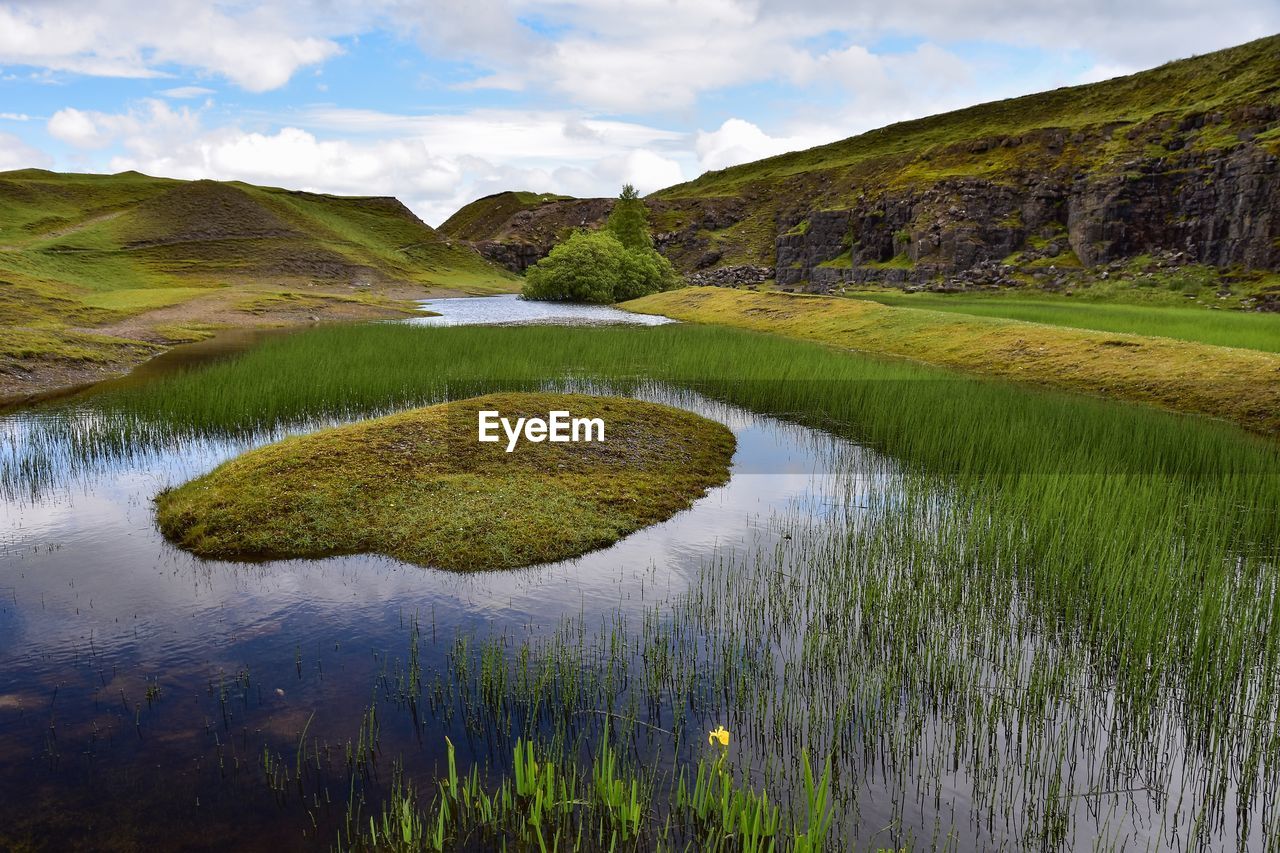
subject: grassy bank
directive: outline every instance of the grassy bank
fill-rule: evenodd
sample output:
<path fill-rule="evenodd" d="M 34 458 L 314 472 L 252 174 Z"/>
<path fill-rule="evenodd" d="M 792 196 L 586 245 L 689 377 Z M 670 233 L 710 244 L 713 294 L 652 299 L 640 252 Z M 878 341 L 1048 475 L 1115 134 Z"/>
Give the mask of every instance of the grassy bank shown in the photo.
<path fill-rule="evenodd" d="M 975 316 L 1007 319 L 1072 328 L 1168 338 L 1217 346 L 1250 349 L 1273 353 L 1280 352 L 1280 315 L 1273 314 L 1151 304 L 1112 304 L 1061 297 L 1022 297 L 1002 294 L 996 295 L 872 292 L 852 294 L 856 298 L 894 307 L 913 308 Z"/>
<path fill-rule="evenodd" d="M 1280 355 L 1155 337 L 1064 328 L 991 317 L 961 316 L 947 312 L 902 308 L 837 298 L 710 288 L 690 288 L 650 296 L 625 304 L 628 309 L 694 322 L 721 324 L 824 343 L 870 353 L 904 357 L 981 374 L 1158 405 L 1168 409 L 1223 418 L 1264 434 L 1280 431 Z"/>
<path fill-rule="evenodd" d="M 467 571 L 516 567 L 565 559 L 608 545 L 639 528 L 660 521 L 687 507 L 709 488 L 726 481 L 735 439 L 726 427 L 684 411 L 632 400 L 556 394 L 505 394 L 448 403 L 295 438 L 253 451 L 157 498 L 157 521 L 168 538 L 200 556 L 226 558 L 314 557 L 342 553 L 381 553 L 421 565 Z M 497 410 L 506 418 L 546 418 L 552 410 L 566 410 L 574 417 L 602 419 L 604 440 L 577 443 L 524 442 L 508 453 L 504 442 L 478 443 L 476 418 L 481 409 Z"/>

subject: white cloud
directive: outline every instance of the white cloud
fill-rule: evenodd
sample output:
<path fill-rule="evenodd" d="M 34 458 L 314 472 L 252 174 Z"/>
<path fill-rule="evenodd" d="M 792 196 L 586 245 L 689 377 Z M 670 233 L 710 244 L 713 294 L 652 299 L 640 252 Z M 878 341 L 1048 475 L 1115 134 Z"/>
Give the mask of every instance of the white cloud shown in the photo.
<path fill-rule="evenodd" d="M 184 107 L 176 110 L 163 101 L 156 99 L 147 99 L 140 102 L 126 113 L 114 114 L 68 108 L 57 111 L 48 121 L 47 128 L 50 136 L 82 149 L 102 148 L 121 142 L 134 150 L 163 150 L 187 137 L 199 127 L 199 114 Z"/>
<path fill-rule="evenodd" d="M 959 84 L 971 73 L 968 65 L 935 45 L 968 42 L 1009 45 L 1062 58 L 1072 51 L 1095 56 L 1101 64 L 1143 67 L 1178 56 L 1209 51 L 1280 30 L 1280 5 L 1234 0 L 1207 5 L 1186 0 L 1162 0 L 1128 5 L 1102 0 L 1065 4 L 1051 0 L 980 0 L 960 5 L 948 0 L 905 0 L 892 4 L 851 4 L 844 0 L 557 0 L 484 0 L 482 10 L 429 0 L 419 4 L 392 3 L 390 16 L 434 52 L 468 58 L 480 70 L 467 86 L 534 92 L 555 92 L 586 109 L 635 112 L 678 112 L 689 109 L 706 93 L 763 81 L 800 81 L 861 91 L 894 85 L 916 103 L 926 103 L 904 80 L 930 89 Z M 867 47 L 886 35 L 925 40 L 925 47 L 903 54 L 874 54 Z M 996 95 L 1033 91 L 1037 80 L 1010 79 Z M 983 99 L 983 93 L 970 91 L 970 102 Z M 898 114 L 920 114 L 908 108 Z"/>
<path fill-rule="evenodd" d="M 44 168 L 52 165 L 52 159 L 45 154 L 27 145 L 20 139 L 12 134 L 0 133 L 0 171 L 37 167 Z"/>
<path fill-rule="evenodd" d="M 633 123 L 589 119 L 573 114 L 485 110 L 453 115 L 405 116 L 366 111 L 319 110 L 297 114 L 298 122 L 267 131 L 228 126 L 206 128 L 200 123 L 204 112 L 172 109 L 164 101 L 148 100 L 119 115 L 61 109 L 50 121 L 50 133 L 80 148 L 109 147 L 114 151 L 104 164 L 107 171 L 134 169 L 151 174 L 187 179 L 214 178 L 349 195 L 396 195 L 427 221 L 437 224 L 474 197 L 513 188 L 581 195 L 614 195 L 625 181 L 646 192 L 688 179 L 682 162 L 693 163 L 686 135 Z"/>
<path fill-rule="evenodd" d="M 81 148 L 99 147 L 105 144 L 110 140 L 100 132 L 91 115 L 74 108 L 66 108 L 55 113 L 50 119 L 47 125 L 48 132 L 55 138 Z"/>
<path fill-rule="evenodd" d="M 802 136 L 776 137 L 768 135 L 756 125 L 741 119 L 733 118 L 725 121 L 719 129 L 711 132 L 699 131 L 696 138 L 695 149 L 700 167 L 704 170 L 716 170 L 832 141 L 840 137 Z"/>
<path fill-rule="evenodd" d="M 176 99 L 188 99 L 197 98 L 202 96 L 214 94 L 214 90 L 208 88 L 196 86 L 183 86 L 162 90 L 158 94 L 166 97 Z"/>
<path fill-rule="evenodd" d="M 4 112 L 0 112 L 0 120 L 23 122 L 29 121 L 31 117 L 27 114 Z"/>
<path fill-rule="evenodd" d="M 326 16 L 313 13 L 306 3 L 297 8 L 214 4 L 196 0 L 171 0 L 142 7 L 132 0 L 60 0 L 35 4 L 0 3 L 0 63 L 112 77 L 165 77 L 168 64 L 187 66 L 222 75 L 246 90 L 258 92 L 281 87 L 299 68 L 324 61 L 340 52 L 338 44 L 314 30 L 323 27 Z"/>

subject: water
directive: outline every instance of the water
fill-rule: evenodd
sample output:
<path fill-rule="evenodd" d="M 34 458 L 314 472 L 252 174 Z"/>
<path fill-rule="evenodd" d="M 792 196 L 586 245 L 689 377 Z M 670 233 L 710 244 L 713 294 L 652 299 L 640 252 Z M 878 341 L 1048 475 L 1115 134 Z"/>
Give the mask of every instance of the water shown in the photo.
<path fill-rule="evenodd" d="M 730 481 L 673 518 L 577 560 L 507 572 L 457 575 L 368 556 L 246 564 L 200 560 L 168 544 L 155 529 L 151 500 L 160 489 L 190 479 L 245 450 L 281 437 L 195 438 L 110 458 L 76 462 L 78 449 L 49 443 L 39 412 L 19 412 L 0 418 L 0 432 L 11 449 L 39 441 L 55 463 L 36 489 L 0 501 L 0 828 L 0 845 L 30 836 L 105 846 L 265 849 L 312 845 L 310 816 L 296 800 L 278 804 L 261 781 L 264 744 L 292 756 L 305 725 L 308 737 L 339 745 L 355 737 L 377 677 L 391 657 L 405 658 L 406 620 L 415 616 L 436 641 L 423 650 L 427 669 L 442 668 L 456 633 L 529 638 L 554 631 L 564 617 L 598 621 L 600 614 L 620 612 L 639 619 L 645 610 L 684 591 L 704 560 L 715 553 L 768 547 L 770 517 L 800 502 L 828 499 L 827 463 L 840 442 L 830 436 L 669 389 L 653 388 L 648 396 L 684 406 L 729 425 L 739 441 Z M 441 720 L 421 729 L 387 711 L 380 742 L 386 754 L 405 753 L 409 767 L 423 773 L 436 765 L 445 734 L 466 745 L 467 732 Z M 327 844 L 342 810 L 334 805 L 317 816 Z M 153 684 L 160 697 L 146 701 Z"/>
<path fill-rule="evenodd" d="M 624 324 L 654 326 L 677 322 L 667 317 L 633 313 L 608 306 L 558 302 L 534 301 L 525 300 L 516 295 L 423 300 L 419 303 L 423 310 L 435 312 L 441 316 L 426 316 L 405 321 L 412 324 L 433 326 L 474 325 L 545 324 L 554 325 L 593 325 Z"/>
<path fill-rule="evenodd" d="M 193 478 L 250 448 L 327 424 L 300 423 L 252 435 L 163 436 L 123 448 L 96 450 L 76 441 L 76 427 L 97 418 L 90 398 L 76 402 L 68 426 L 58 409 L 0 415 L 0 469 L 7 469 L 0 501 L 0 849 L 38 840 L 55 848 L 326 849 L 335 842 L 351 786 L 344 755 L 371 706 L 377 706 L 380 760 L 353 775 L 371 803 L 387 790 L 395 758 L 424 789 L 440 766 L 446 735 L 458 744 L 461 763 L 501 764 L 505 741 L 491 720 L 467 717 L 473 702 L 447 692 L 410 709 L 394 697 L 417 635 L 428 698 L 461 658 L 457 643 L 499 642 L 509 655 L 521 644 L 620 632 L 630 643 L 652 631 L 651 614 L 686 600 L 762 620 L 773 643 L 753 660 L 774 694 L 826 634 L 811 621 L 822 602 L 803 603 L 807 575 L 833 545 L 829 531 L 855 531 L 866 505 L 892 506 L 897 463 L 844 439 L 655 383 L 637 396 L 683 407 L 727 424 L 738 439 L 730 480 L 681 514 L 580 559 L 508 572 L 458 575 L 367 556 L 244 564 L 200 560 L 168 544 L 155 529 L 151 500 L 161 489 Z M 1118 772 L 1153 781 L 1152 788 L 1110 784 L 1112 697 L 1104 691 L 1040 719 L 957 732 L 971 707 L 893 710 L 885 734 L 861 741 L 879 709 L 870 706 L 881 661 L 837 661 L 841 669 L 865 667 L 866 679 L 830 682 L 853 693 L 854 723 L 811 720 L 812 734 L 842 745 L 839 832 L 863 846 L 947 838 L 951 851 L 1026 847 L 1038 824 L 1018 809 L 1040 807 L 1045 776 L 1063 768 L 1071 794 L 1064 812 L 1066 845 L 1083 846 L 1097 836 L 1141 850 L 1188 846 L 1198 803 L 1176 786 L 1204 775 L 1200 757 L 1179 741 L 1176 717 L 1153 721 L 1169 744 L 1164 765 L 1149 755 Z M 694 730 L 726 721 L 735 732 L 732 761 L 759 785 L 778 761 L 767 718 L 722 716 L 733 685 L 717 686 L 711 654 L 695 631 L 683 650 L 701 667 L 688 708 Z M 528 303 L 501 297 L 435 302 L 440 322 L 461 323 L 485 306 L 505 323 L 525 311 L 566 323 L 616 309 Z M 1265 835 L 1257 814 L 1233 817 L 1233 793 L 1227 792 L 1206 846 L 1258 843 Z M 754 613 L 750 584 L 779 582 L 796 596 L 794 613 Z M 984 737 L 990 746 L 985 773 L 952 758 L 951 743 Z M 263 753 L 290 768 L 304 764 L 306 785 L 272 786 Z M 669 762 L 658 735 L 636 744 L 645 760 Z M 1070 755 L 1036 754 L 1056 733 L 1069 732 Z M 678 702 L 668 699 L 647 720 L 669 727 Z M 1058 654 L 1033 636 L 1018 639 L 1026 653 Z M 228 352 L 173 356 L 175 369 Z M 36 470 L 17 465 L 34 448 L 46 462 Z M 976 666 L 979 685 L 1010 675 Z M 802 708 L 808 697 L 797 694 L 784 701 Z"/>

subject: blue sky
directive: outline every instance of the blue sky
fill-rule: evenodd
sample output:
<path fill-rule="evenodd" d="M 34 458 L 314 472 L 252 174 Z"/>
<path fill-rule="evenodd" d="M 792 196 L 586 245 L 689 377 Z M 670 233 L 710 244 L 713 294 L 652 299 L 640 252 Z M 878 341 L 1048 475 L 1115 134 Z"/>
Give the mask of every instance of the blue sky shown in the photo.
<path fill-rule="evenodd" d="M 893 4 L 822 0 L 562 0 L 553 3 L 528 0 L 289 0 L 280 3 L 112 0 L 48 0 L 15 4 L 0 1 L 0 170 L 30 166 L 91 172 L 138 171 L 184 178 L 236 179 L 325 192 L 397 195 L 432 225 L 475 197 L 505 189 L 612 195 L 625 180 L 647 192 L 728 165 L 849 136 L 884 124 L 998 98 L 1102 79 L 1280 31 L 1280 3 L 1162 0 L 1136 4 L 988 0 L 961 5 L 943 0 L 906 0 Z"/>

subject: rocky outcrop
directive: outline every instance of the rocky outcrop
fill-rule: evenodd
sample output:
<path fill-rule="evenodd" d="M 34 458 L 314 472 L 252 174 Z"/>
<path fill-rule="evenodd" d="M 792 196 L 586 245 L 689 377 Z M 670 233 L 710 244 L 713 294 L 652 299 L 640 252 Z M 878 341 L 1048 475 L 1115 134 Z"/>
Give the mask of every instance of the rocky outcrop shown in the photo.
<path fill-rule="evenodd" d="M 473 248 L 486 259 L 519 274 L 545 256 L 559 242 L 578 228 L 597 229 L 612 211 L 614 200 L 605 198 L 588 199 L 568 199 L 546 202 L 530 208 L 519 210 L 491 229 L 492 233 L 463 234 L 460 242 Z"/>
<path fill-rule="evenodd" d="M 1014 284 L 1001 273 L 1001 261 L 1018 253 L 1020 262 L 1070 254 L 1087 268 L 1143 254 L 1177 251 L 1186 263 L 1250 269 L 1280 269 L 1280 158 L 1258 146 L 1246 145 L 1227 151 L 1192 153 L 1122 163 L 1119 169 L 1093 173 L 1026 176 L 1019 185 L 973 178 L 944 179 L 927 188 L 888 192 L 862 199 L 851 209 L 814 211 L 775 239 L 778 284 L 823 291 L 844 283 L 876 282 L 886 284 L 925 283 L 976 272 L 991 284 Z"/>
<path fill-rule="evenodd" d="M 774 277 L 774 267 L 752 265 L 733 265 L 695 272 L 685 277 L 687 283 L 694 286 L 742 287 L 753 288 L 763 284 Z"/>

